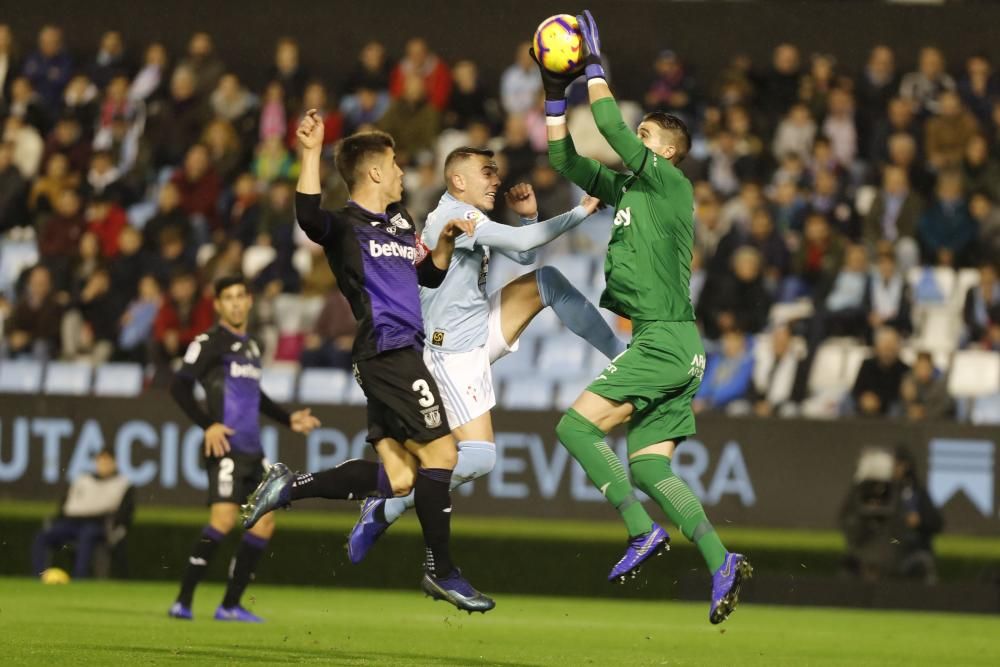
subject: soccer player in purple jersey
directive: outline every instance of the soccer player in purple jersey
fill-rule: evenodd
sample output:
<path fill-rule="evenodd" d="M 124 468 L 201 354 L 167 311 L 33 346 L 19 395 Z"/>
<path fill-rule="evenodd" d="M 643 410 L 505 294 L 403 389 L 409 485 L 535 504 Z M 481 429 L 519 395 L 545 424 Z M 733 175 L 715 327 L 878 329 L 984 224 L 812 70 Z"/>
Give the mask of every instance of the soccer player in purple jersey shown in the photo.
<path fill-rule="evenodd" d="M 190 555 L 178 597 L 169 611 L 170 617 L 188 620 L 193 618 L 191 608 L 194 592 L 219 544 L 235 525 L 239 506 L 263 478 L 267 466 L 260 440 L 259 414 L 263 414 L 297 433 L 307 434 L 321 423 L 306 408 L 289 414 L 261 390 L 260 344 L 247 333 L 247 322 L 253 299 L 241 277 L 225 277 L 216 282 L 214 307 L 219 317 L 218 325 L 196 337 L 187 350 L 171 388 L 171 394 L 192 421 L 204 429 L 210 517 Z M 261 622 L 260 618 L 242 607 L 239 601 L 274 530 L 273 514 L 269 514 L 244 534 L 232 567 L 224 599 L 215 613 L 215 620 Z M 195 381 L 201 382 L 206 394 L 206 408 L 200 405 L 193 396 Z"/>
<path fill-rule="evenodd" d="M 425 257 L 426 249 L 416 241 L 414 222 L 402 205 L 402 170 L 396 165 L 393 138 L 382 132 L 357 133 L 343 140 L 336 149 L 336 164 L 350 191 L 350 201 L 337 211 L 321 210 L 320 161 L 324 126 L 313 110 L 302 121 L 296 134 L 304 151 L 296 195 L 296 217 L 309 238 L 323 247 L 339 287 L 350 304 L 358 326 L 353 352 L 354 373 L 368 400 L 368 438 L 383 464 L 354 459 L 327 471 L 294 475 L 282 464 L 275 465 L 244 507 L 245 526 L 250 526 L 266 512 L 304 498 L 356 499 L 408 494 L 412 488 L 426 547 L 425 572 L 421 585 L 426 594 L 467 611 L 487 612 L 495 602 L 472 587 L 452 561 L 449 548 L 451 507 L 450 484 L 458 450 L 443 408 L 438 388 L 422 357 L 424 331 L 418 286 L 436 288 L 445 279 L 457 235 L 475 230 L 471 220 L 452 220 L 445 225 L 436 248 Z M 407 464 L 411 454 L 420 463 L 416 475 Z"/>

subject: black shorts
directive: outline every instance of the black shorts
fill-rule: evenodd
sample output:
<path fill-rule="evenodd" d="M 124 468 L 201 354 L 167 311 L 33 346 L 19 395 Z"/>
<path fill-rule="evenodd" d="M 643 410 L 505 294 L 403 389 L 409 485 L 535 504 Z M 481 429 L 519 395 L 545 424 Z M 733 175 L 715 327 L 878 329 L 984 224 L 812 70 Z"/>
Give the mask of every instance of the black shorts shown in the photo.
<path fill-rule="evenodd" d="M 367 441 L 373 444 L 385 438 L 392 438 L 402 443 L 409 439 L 419 443 L 426 443 L 448 435 L 450 431 L 438 388 L 419 351 L 413 348 L 405 348 L 385 352 L 371 358 L 357 361 L 354 365 L 354 374 L 367 399 L 368 431 Z"/>
<path fill-rule="evenodd" d="M 205 466 L 208 477 L 208 504 L 223 503 L 243 504 L 260 483 L 266 471 L 264 458 L 230 453 L 223 457 L 205 459 Z"/>

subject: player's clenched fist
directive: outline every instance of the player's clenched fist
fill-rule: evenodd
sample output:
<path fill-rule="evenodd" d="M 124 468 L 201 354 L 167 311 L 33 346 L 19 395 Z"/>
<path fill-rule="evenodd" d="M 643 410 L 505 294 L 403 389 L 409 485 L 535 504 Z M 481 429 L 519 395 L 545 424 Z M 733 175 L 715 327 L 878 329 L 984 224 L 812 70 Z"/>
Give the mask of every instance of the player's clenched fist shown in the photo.
<path fill-rule="evenodd" d="M 324 135 L 324 125 L 316 109 L 308 110 L 300 123 L 296 133 L 300 143 L 305 150 L 311 150 L 316 149 L 322 146 Z"/>
<path fill-rule="evenodd" d="M 603 206 L 601 200 L 595 197 L 585 194 L 582 198 L 580 204 L 586 211 L 588 216 L 596 212 L 596 211 Z"/>
<path fill-rule="evenodd" d="M 439 239 L 445 239 L 452 240 L 464 233 L 470 237 L 474 236 L 476 225 L 474 221 L 466 219 L 454 219 L 448 221 L 442 229 Z"/>
<path fill-rule="evenodd" d="M 534 218 L 537 214 L 537 202 L 533 188 L 530 184 L 524 183 L 519 183 L 508 190 L 505 196 L 508 207 L 523 218 Z"/>

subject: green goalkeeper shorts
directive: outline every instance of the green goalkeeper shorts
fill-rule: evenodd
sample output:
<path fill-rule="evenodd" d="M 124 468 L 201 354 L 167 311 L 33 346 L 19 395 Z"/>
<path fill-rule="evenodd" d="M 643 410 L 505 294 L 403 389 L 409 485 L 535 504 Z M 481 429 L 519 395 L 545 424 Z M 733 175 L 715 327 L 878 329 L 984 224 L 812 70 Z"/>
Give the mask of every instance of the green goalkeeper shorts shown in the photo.
<path fill-rule="evenodd" d="M 633 338 L 627 350 L 614 359 L 588 387 L 588 391 L 613 401 L 632 404 L 635 410 L 628 424 L 628 449 L 631 454 L 649 445 L 669 440 L 678 441 L 696 432 L 692 401 L 700 386 L 705 367 L 705 356 L 700 334 L 694 322 L 654 322 L 633 323 Z"/>

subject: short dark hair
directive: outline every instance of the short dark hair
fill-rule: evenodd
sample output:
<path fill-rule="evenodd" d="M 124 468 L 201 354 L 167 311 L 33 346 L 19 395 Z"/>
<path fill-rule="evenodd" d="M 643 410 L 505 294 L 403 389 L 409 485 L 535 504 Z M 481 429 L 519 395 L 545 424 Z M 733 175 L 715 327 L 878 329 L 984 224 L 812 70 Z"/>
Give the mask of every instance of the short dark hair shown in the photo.
<path fill-rule="evenodd" d="M 495 155 L 494 151 L 488 149 L 484 149 L 466 146 L 453 149 L 447 156 L 444 163 L 444 173 L 447 174 L 454 163 L 458 161 L 467 159 L 474 156 L 478 156 L 493 159 Z"/>
<path fill-rule="evenodd" d="M 691 147 L 692 142 L 690 133 L 685 123 L 677 116 L 665 112 L 655 111 L 646 114 L 643 118 L 643 122 L 649 121 L 658 125 L 663 129 L 673 133 L 675 138 L 677 154 L 673 164 L 679 164 L 687 155 Z"/>
<path fill-rule="evenodd" d="M 334 158 L 337 169 L 345 182 L 349 190 L 353 189 L 358 180 L 360 169 L 368 159 L 395 147 L 395 143 L 391 135 L 378 130 L 356 133 L 340 141 L 335 147 Z"/>
<path fill-rule="evenodd" d="M 242 285 L 249 292 L 249 287 L 245 278 L 240 275 L 232 275 L 222 277 L 216 280 L 213 286 L 216 299 L 220 298 L 223 291 L 233 286 Z"/>

